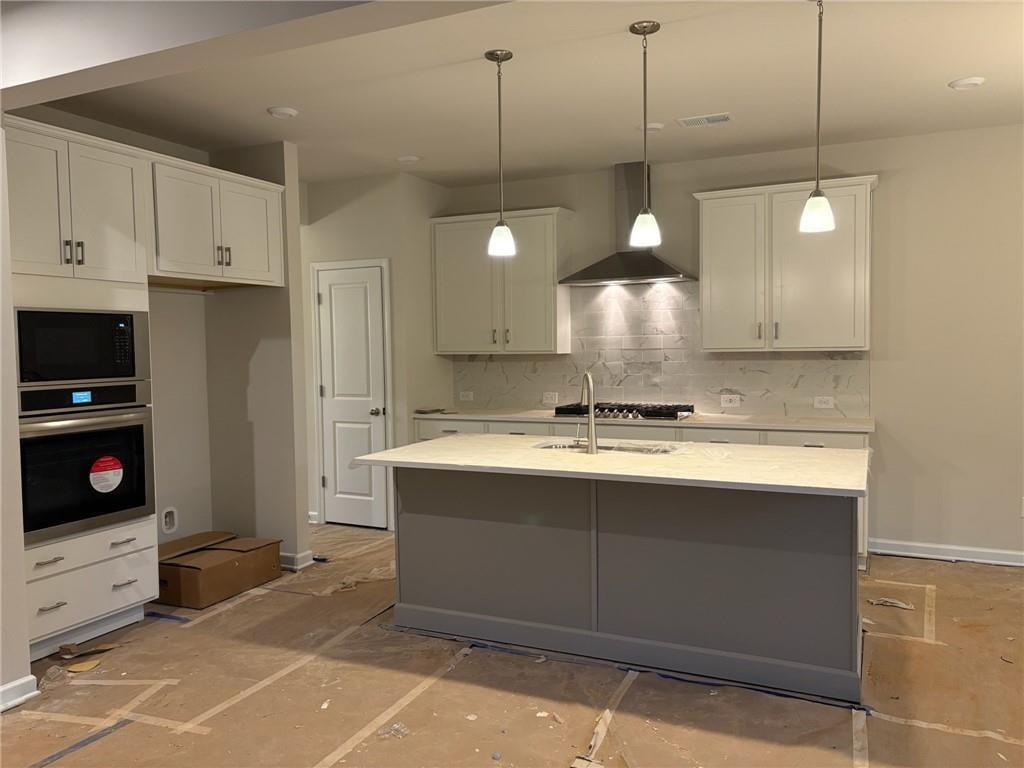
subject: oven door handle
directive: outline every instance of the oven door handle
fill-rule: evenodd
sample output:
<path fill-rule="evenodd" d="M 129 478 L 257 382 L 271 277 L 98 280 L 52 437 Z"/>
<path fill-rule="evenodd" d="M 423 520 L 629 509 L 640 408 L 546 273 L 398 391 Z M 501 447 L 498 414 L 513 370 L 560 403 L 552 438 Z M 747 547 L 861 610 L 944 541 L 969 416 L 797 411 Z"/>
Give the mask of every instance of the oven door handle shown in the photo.
<path fill-rule="evenodd" d="M 120 412 L 88 416 L 70 415 L 64 418 L 40 417 L 39 421 L 23 421 L 20 425 L 20 433 L 22 437 L 34 435 L 55 434 L 80 431 L 97 427 L 130 425 L 135 424 L 147 424 L 152 420 L 148 406 L 140 409 L 133 409 Z"/>

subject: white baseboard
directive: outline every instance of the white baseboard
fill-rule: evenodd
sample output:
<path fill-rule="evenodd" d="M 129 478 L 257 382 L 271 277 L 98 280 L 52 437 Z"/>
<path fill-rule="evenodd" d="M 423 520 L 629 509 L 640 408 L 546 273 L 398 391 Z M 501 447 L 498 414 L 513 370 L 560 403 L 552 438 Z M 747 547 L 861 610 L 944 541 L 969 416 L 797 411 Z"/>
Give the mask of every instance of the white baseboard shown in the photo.
<path fill-rule="evenodd" d="M 876 554 L 905 556 L 952 561 L 966 561 L 986 564 L 1024 567 L 1024 551 L 946 545 L 871 538 L 869 542 L 869 551 Z"/>
<path fill-rule="evenodd" d="M 0 712 L 19 705 L 32 698 L 38 694 L 36 677 L 31 674 L 0 686 Z"/>
<path fill-rule="evenodd" d="M 298 554 L 292 553 L 280 552 L 280 559 L 282 569 L 295 572 L 310 566 L 313 562 L 313 554 L 310 549 Z"/>

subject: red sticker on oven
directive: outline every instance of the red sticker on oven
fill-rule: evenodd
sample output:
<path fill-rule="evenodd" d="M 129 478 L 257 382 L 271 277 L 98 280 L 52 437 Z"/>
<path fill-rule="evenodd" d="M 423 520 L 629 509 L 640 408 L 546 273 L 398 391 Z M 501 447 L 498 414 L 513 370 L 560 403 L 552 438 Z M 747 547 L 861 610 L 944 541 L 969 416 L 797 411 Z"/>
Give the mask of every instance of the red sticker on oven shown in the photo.
<path fill-rule="evenodd" d="M 113 492 L 121 483 L 124 473 L 123 466 L 120 460 L 113 456 L 103 456 L 93 462 L 89 474 L 90 485 L 98 492 L 103 493 Z"/>

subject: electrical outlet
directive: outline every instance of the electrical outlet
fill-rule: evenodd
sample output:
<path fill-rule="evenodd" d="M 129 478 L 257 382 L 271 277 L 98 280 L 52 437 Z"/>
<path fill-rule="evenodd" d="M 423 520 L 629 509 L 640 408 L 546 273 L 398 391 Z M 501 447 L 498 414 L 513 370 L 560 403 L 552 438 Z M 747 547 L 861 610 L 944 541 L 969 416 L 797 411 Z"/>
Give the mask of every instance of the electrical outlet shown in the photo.
<path fill-rule="evenodd" d="M 559 393 L 557 392 L 544 392 L 542 396 L 542 403 L 545 405 L 558 405 Z"/>
<path fill-rule="evenodd" d="M 737 408 L 741 406 L 741 401 L 742 399 L 740 395 L 735 395 L 732 394 L 728 395 L 721 395 L 721 408 Z"/>
<path fill-rule="evenodd" d="M 830 396 L 816 396 L 814 399 L 813 405 L 815 409 L 834 409 L 835 405 L 834 397 Z"/>
<path fill-rule="evenodd" d="M 470 390 L 471 391 L 459 391 L 459 401 L 474 401 L 474 392 Z"/>

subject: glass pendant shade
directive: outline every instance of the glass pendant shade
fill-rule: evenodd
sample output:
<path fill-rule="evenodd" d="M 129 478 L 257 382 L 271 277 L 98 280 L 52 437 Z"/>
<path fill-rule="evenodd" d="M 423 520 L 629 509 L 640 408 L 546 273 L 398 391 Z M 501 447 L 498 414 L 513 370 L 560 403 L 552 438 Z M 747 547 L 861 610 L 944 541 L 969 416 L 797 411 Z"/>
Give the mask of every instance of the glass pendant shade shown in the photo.
<path fill-rule="evenodd" d="M 816 189 L 809 197 L 805 204 L 799 223 L 799 232 L 804 233 L 830 232 L 835 230 L 835 222 L 833 212 L 827 197 L 820 189 Z"/>
<path fill-rule="evenodd" d="M 644 209 L 637 215 L 630 233 L 629 246 L 636 248 L 651 248 L 661 245 L 662 240 L 659 226 L 654 215 L 650 209 Z"/>
<path fill-rule="evenodd" d="M 489 239 L 487 251 L 489 257 L 511 257 L 516 255 L 516 246 L 514 238 L 510 229 L 504 220 L 499 220 L 493 228 Z"/>

